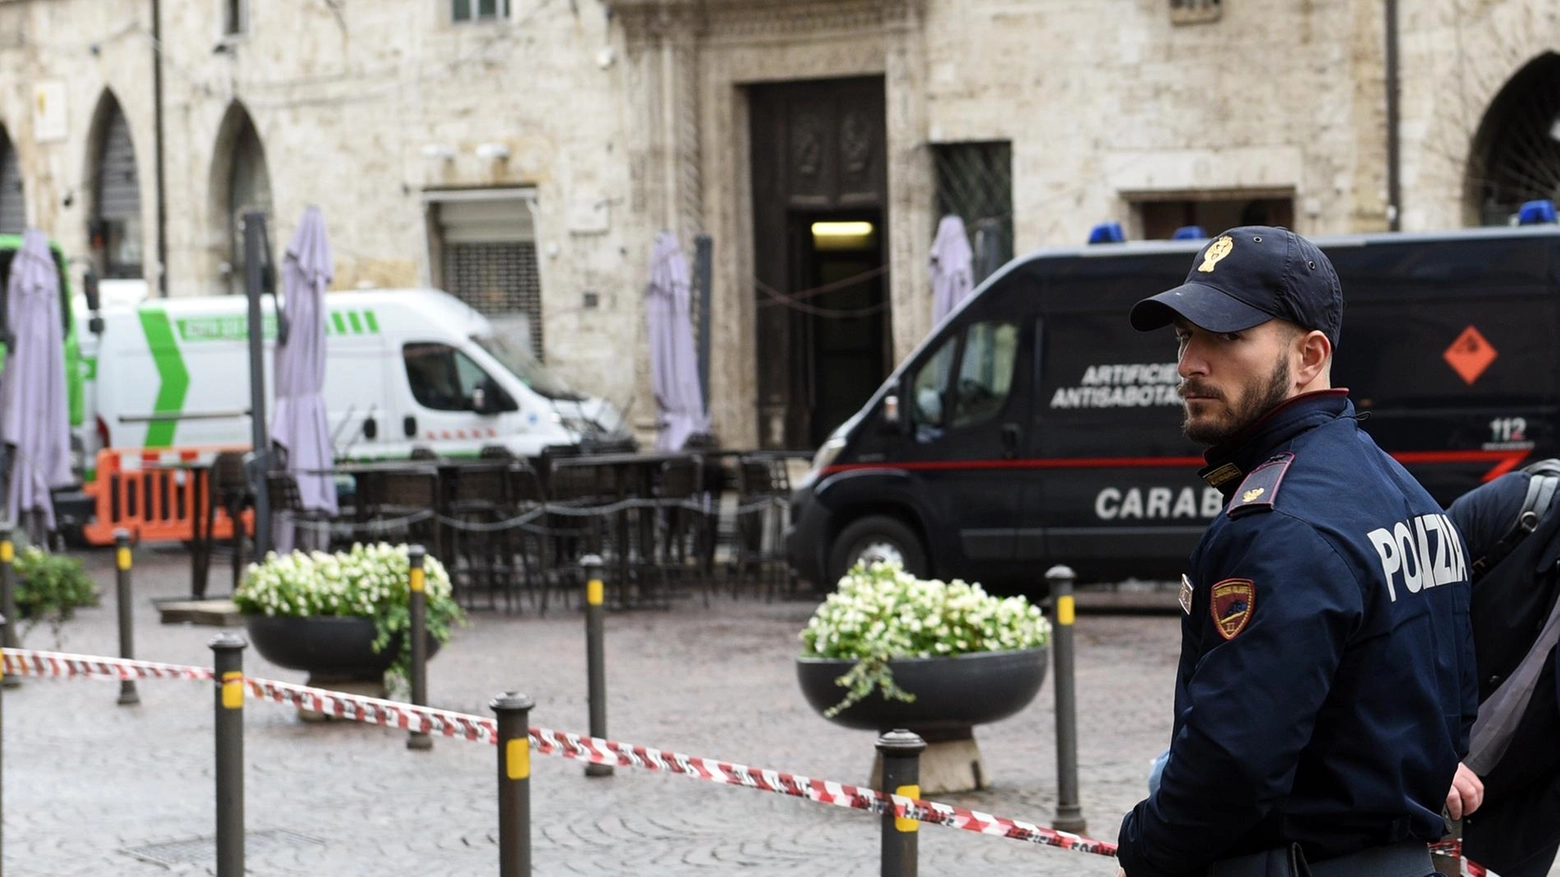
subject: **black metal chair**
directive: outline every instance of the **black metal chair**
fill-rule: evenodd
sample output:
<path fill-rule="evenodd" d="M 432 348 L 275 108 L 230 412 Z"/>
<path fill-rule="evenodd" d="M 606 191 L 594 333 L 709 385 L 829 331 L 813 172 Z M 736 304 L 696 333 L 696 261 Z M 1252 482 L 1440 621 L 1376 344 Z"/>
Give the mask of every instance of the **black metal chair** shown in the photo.
<path fill-rule="evenodd" d="M 706 543 L 713 538 L 712 498 L 706 490 L 702 459 L 695 455 L 684 459 L 668 460 L 662 464 L 653 484 L 653 494 L 657 512 L 656 557 L 660 571 L 673 583 L 691 582 L 702 589 L 705 606 L 709 606 L 709 588 L 712 571 L 706 563 L 706 558 L 712 556 Z"/>
<path fill-rule="evenodd" d="M 209 478 L 209 493 L 202 536 L 206 541 L 205 559 L 209 566 L 214 537 L 216 510 L 220 506 L 232 524 L 231 542 L 232 588 L 236 591 L 242 581 L 246 544 L 250 535 L 246 530 L 244 512 L 253 506 L 253 495 L 248 479 L 246 453 L 239 451 L 218 452 L 213 461 Z"/>
<path fill-rule="evenodd" d="M 530 593 L 533 605 L 537 606 L 539 613 L 545 614 L 548 604 L 549 576 L 549 556 L 552 546 L 546 513 L 547 493 L 539 472 L 526 462 L 515 462 L 506 470 L 507 490 L 510 502 L 509 512 L 515 518 L 529 517 L 528 521 L 513 528 L 513 546 L 519 567 L 519 583 Z"/>
<path fill-rule="evenodd" d="M 476 589 L 486 589 L 488 608 L 497 608 L 498 593 L 502 592 L 506 610 L 512 608 L 513 586 L 517 574 L 515 541 L 510 530 L 499 526 L 512 515 L 513 502 L 509 492 L 508 465 L 499 460 L 493 465 L 462 466 L 452 470 L 452 477 L 445 481 L 445 504 L 449 519 L 450 573 L 457 597 L 470 606 Z"/>
<path fill-rule="evenodd" d="M 437 468 L 411 465 L 404 469 L 387 469 L 358 477 L 359 517 L 362 522 L 378 525 L 367 530 L 370 541 L 393 537 L 422 543 L 432 555 L 441 560 L 445 560 L 443 540 L 437 516 L 442 508 L 439 474 Z"/>
<path fill-rule="evenodd" d="M 763 454 L 746 454 L 739 456 L 737 465 L 738 509 L 735 520 L 733 596 L 742 589 L 749 573 L 754 573 L 756 583 L 770 599 L 779 594 L 790 578 L 783 547 L 788 502 L 791 492 L 787 464 L 784 458 Z"/>
<path fill-rule="evenodd" d="M 567 601 L 569 595 L 578 591 L 584 576 L 579 560 L 590 553 L 607 560 L 606 516 L 597 510 L 615 500 L 613 485 L 603 483 L 600 470 L 588 464 L 554 462 L 546 476 L 547 514 L 543 516 L 546 528 L 547 557 L 545 565 L 552 577 L 549 586 L 561 589 Z"/>

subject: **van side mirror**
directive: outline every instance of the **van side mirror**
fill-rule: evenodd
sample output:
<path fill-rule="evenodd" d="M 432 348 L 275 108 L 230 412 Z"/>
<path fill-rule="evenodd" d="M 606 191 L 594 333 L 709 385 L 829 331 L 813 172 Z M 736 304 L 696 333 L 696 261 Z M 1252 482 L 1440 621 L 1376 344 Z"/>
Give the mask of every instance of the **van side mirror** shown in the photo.
<path fill-rule="evenodd" d="M 84 274 L 83 291 L 88 309 L 92 311 L 97 311 L 101 309 L 101 305 L 99 285 L 99 280 L 95 272 L 89 270 Z"/>
<path fill-rule="evenodd" d="M 470 399 L 471 411 L 483 415 L 492 415 L 519 409 L 507 393 L 489 377 L 473 388 Z"/>

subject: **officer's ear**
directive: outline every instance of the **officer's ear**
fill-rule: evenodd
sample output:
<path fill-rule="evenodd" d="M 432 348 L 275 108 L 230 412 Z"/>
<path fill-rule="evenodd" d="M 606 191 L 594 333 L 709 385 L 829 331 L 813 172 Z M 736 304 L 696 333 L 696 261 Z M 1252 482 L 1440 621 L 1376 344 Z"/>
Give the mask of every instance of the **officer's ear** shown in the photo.
<path fill-rule="evenodd" d="M 1325 381 L 1330 380 L 1330 366 L 1332 354 L 1332 344 L 1323 332 L 1316 330 L 1310 330 L 1299 334 L 1294 340 L 1292 349 L 1297 356 L 1298 364 L 1294 377 L 1297 384 L 1301 387 L 1309 387 L 1319 378 Z"/>

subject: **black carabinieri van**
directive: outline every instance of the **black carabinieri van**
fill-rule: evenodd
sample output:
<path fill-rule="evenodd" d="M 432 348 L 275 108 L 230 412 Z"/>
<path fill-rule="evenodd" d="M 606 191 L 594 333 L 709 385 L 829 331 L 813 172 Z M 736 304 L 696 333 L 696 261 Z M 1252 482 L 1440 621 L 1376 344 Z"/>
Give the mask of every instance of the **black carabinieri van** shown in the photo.
<path fill-rule="evenodd" d="M 898 558 L 915 574 L 980 581 L 996 589 L 1040 591 L 1049 565 L 1067 563 L 1086 581 L 1178 577 L 1201 531 L 1222 509 L 1222 498 L 1197 477 L 1202 450 L 1182 436 L 1173 336 L 1133 331 L 1126 317 L 1133 302 L 1181 283 L 1202 241 L 1114 243 L 1039 253 L 1016 260 L 988 280 L 925 339 L 858 413 L 832 433 L 793 495 L 786 551 L 797 574 L 810 582 L 831 584 L 857 560 Z M 1442 503 L 1529 460 L 1556 455 L 1557 400 L 1560 396 L 1560 226 L 1547 225 L 1416 234 L 1397 233 L 1316 239 L 1340 274 L 1345 300 L 1343 331 L 1334 360 L 1333 386 L 1348 388 L 1368 432 Z"/>

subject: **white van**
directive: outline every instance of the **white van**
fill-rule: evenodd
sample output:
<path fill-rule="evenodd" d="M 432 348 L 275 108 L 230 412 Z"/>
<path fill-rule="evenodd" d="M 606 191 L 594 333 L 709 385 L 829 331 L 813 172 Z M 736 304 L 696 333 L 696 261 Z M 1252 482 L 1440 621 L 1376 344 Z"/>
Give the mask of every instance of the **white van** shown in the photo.
<path fill-rule="evenodd" d="M 426 446 L 442 456 L 476 455 L 484 445 L 503 445 L 519 456 L 535 455 L 548 446 L 629 441 L 621 412 L 605 401 L 575 392 L 531 355 L 523 323 L 493 322 L 442 290 L 418 289 L 339 292 L 326 294 L 327 359 L 324 395 L 337 458 L 370 459 L 407 457 L 414 446 Z M 104 309 L 102 335 L 82 334 L 87 407 L 82 440 L 90 462 L 103 447 L 152 449 L 209 445 L 247 445 L 251 441 L 247 301 L 242 295 L 154 300 Z M 267 415 L 274 414 L 273 356 L 276 324 L 273 301 L 264 299 Z"/>

